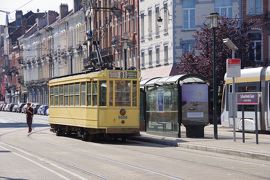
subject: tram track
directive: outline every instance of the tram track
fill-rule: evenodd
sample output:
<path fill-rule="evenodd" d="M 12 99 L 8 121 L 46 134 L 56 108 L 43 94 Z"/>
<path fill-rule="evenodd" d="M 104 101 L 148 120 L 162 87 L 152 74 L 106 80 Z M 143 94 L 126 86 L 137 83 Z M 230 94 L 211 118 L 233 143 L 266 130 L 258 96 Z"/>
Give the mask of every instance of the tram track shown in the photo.
<path fill-rule="evenodd" d="M 16 146 L 16 145 L 4 142 L 0 142 L 1 143 L 10 148 L 8 149 L 12 149 L 16 151 L 15 153 L 19 153 L 30 157 L 35 159 L 44 164 L 46 164 L 56 168 L 67 173 L 67 172 L 71 172 L 64 169 L 66 168 L 78 172 L 81 174 L 89 176 L 94 178 L 101 179 L 107 179 L 107 178 L 97 173 L 79 167 L 73 164 L 73 165 L 60 160 L 56 160 L 56 159 L 50 157 L 46 157 L 38 153 L 32 152 L 31 150 Z M 180 180 L 183 178 L 181 178 L 164 173 L 159 172 L 145 167 L 136 165 L 129 163 L 108 158 L 104 156 L 95 154 L 87 158 L 92 159 L 96 159 L 97 161 L 101 161 L 107 163 L 112 163 L 122 167 L 123 168 L 135 169 L 136 171 L 140 171 L 144 173 L 147 173 L 155 175 L 158 177 L 162 177 L 168 179 Z M 41 131 L 45 131 L 49 129 L 47 128 L 32 133 L 29 135 L 33 135 Z M 19 132 L 17 131 L 12 131 L 8 133 L 3 134 L 6 135 L 10 135 L 8 134 Z M 75 153 L 77 152 L 72 150 L 70 153 Z M 60 164 L 60 165 L 65 168 L 62 168 L 56 164 Z M 73 174 L 74 177 L 78 176 Z M 87 157 L 90 154 L 86 154 Z M 85 179 L 83 178 L 78 178 L 81 179 Z"/>
<path fill-rule="evenodd" d="M 102 151 L 96 154 L 92 152 L 87 152 L 86 148 L 80 149 L 76 149 L 70 148 L 69 151 L 70 154 L 82 153 L 85 158 L 95 160 L 105 164 L 115 164 L 115 166 L 125 169 L 136 170 L 134 171 L 151 174 L 157 177 L 162 177 L 166 179 L 183 179 L 180 177 L 174 176 L 163 172 L 157 171 L 151 168 L 148 168 L 142 165 L 139 165 L 121 160 L 117 160 L 113 158 L 103 155 Z M 229 171 L 232 173 L 242 174 L 243 175 L 247 175 L 254 178 L 260 178 L 264 179 L 264 176 L 256 175 L 236 169 L 229 168 L 227 167 L 214 165 L 196 160 L 196 161 L 192 160 L 188 160 L 184 158 L 178 157 L 170 157 L 172 156 L 157 153 L 149 152 L 143 150 L 126 147 L 121 145 L 121 147 L 117 146 L 109 146 L 110 150 L 115 153 L 113 154 L 123 153 L 123 151 L 127 151 L 136 152 L 137 156 L 144 155 L 159 159 L 164 158 L 170 160 L 174 160 L 181 162 L 194 163 L 212 168 Z M 78 165 L 64 161 L 61 159 L 56 159 L 52 157 L 45 157 L 44 155 L 34 152 L 30 152 L 31 154 L 34 153 L 34 155 L 45 161 L 48 164 L 46 161 L 56 164 L 60 164 L 62 167 L 71 171 L 75 171 L 81 175 L 98 179 L 110 179 L 101 174 L 95 172 L 83 167 L 79 167 Z M 225 158 L 217 154 L 213 155 L 213 154 L 209 155 L 206 153 L 196 151 L 196 155 L 207 156 L 214 158 Z M 59 145 L 55 146 L 57 144 L 50 143 L 50 146 L 56 148 L 56 151 L 63 151 L 63 147 L 65 150 L 65 147 Z M 106 144 L 98 143 L 93 143 L 93 145 L 102 147 L 100 149 L 107 149 Z M 50 128 L 45 128 L 47 129 L 38 130 L 29 135 L 32 136 L 42 131 L 46 131 Z M 0 133 L 0 137 L 4 135 L 9 135 L 13 133 L 17 133 L 19 131 L 11 131 L 7 133 L 1 134 Z M 140 143 L 143 147 L 145 143 L 139 141 L 130 140 L 127 142 L 136 143 Z M 169 149 L 179 153 L 180 150 L 174 149 Z M 238 161 L 240 160 L 232 157 L 231 160 Z M 194 151 L 190 152 L 185 150 L 185 152 L 190 154 L 195 152 Z M 86 142 L 78 141 L 78 145 L 81 144 Z M 154 146 L 155 144 L 151 143 L 147 143 Z M 241 162 L 250 163 L 243 160 Z M 256 164 L 259 165 L 264 165 L 262 164 Z M 25 151 L 27 149 L 22 149 Z M 21 148 L 16 146 L 14 147 Z"/>

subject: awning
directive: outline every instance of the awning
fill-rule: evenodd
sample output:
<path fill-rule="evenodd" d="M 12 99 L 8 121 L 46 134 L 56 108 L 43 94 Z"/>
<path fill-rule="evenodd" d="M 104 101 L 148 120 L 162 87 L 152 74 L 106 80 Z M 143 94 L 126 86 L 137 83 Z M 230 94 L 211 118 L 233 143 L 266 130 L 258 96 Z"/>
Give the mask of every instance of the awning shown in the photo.
<path fill-rule="evenodd" d="M 153 68 L 143 69 L 141 71 L 141 75 L 142 79 L 151 79 L 157 77 L 165 77 L 169 76 L 172 68 L 172 65 L 165 65 L 167 66 L 162 66 Z"/>

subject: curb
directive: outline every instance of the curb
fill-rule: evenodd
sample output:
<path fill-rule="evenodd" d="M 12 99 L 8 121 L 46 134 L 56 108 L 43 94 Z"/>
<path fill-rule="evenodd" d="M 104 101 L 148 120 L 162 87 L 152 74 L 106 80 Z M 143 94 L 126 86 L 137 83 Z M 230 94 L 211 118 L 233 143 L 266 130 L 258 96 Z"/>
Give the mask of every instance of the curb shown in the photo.
<path fill-rule="evenodd" d="M 223 149 L 215 147 L 210 147 L 201 145 L 197 145 L 189 144 L 178 143 L 178 145 L 177 146 L 182 148 L 189 149 L 205 151 L 209 152 L 213 152 L 217 153 L 230 155 L 242 157 L 248 158 L 261 160 L 270 161 L 270 156 L 268 155 L 261 154 L 249 152 L 235 151 L 237 150 L 227 149 Z"/>
<path fill-rule="evenodd" d="M 138 136 L 133 136 L 135 137 L 130 137 L 127 139 L 139 141 L 152 143 L 164 145 L 178 147 L 176 146 L 180 146 L 177 144 L 180 144 L 180 141 L 174 140 L 169 140 L 164 137 L 165 138 L 160 139 L 148 137 Z"/>
<path fill-rule="evenodd" d="M 151 137 L 139 136 L 135 136 L 128 139 L 133 140 L 139 141 L 152 143 L 170 146 L 183 148 L 188 149 L 199 150 L 201 151 L 212 152 L 216 153 L 229 155 L 241 157 L 253 159 L 268 161 L 270 161 L 270 155 L 255 153 L 257 152 L 247 152 L 239 151 L 231 149 L 222 149 L 218 147 L 214 147 L 201 145 L 189 144 L 186 142 L 181 142 L 181 140 L 176 140 L 166 139 L 166 137 L 160 139 Z"/>

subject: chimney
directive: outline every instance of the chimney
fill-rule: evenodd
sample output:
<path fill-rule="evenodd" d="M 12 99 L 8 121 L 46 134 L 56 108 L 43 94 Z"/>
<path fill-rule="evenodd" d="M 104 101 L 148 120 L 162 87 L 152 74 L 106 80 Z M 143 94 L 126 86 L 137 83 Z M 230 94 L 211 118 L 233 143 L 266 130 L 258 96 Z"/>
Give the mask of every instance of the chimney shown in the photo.
<path fill-rule="evenodd" d="M 17 28 L 18 27 L 22 25 L 22 21 L 23 13 L 21 10 L 16 10 L 16 15 L 15 13 L 16 21 L 15 19 L 16 23 Z"/>
<path fill-rule="evenodd" d="M 47 25 L 51 25 L 54 21 L 55 22 L 56 19 L 58 15 L 58 13 L 54 11 L 49 10 L 47 13 Z"/>
<path fill-rule="evenodd" d="M 68 5 L 66 4 L 61 4 L 60 7 L 60 19 L 64 18 L 68 13 Z"/>
<path fill-rule="evenodd" d="M 81 7 L 81 0 L 75 0 L 73 1 L 74 3 L 74 9 L 73 7 L 74 11 L 75 12 L 76 12 L 81 9 L 82 5 Z"/>

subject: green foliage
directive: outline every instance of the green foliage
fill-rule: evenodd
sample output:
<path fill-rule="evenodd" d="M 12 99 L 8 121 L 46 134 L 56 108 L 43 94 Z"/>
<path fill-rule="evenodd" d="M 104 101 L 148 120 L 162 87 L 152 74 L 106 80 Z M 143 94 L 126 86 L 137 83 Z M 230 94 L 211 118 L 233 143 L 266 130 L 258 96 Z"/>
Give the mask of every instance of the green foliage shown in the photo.
<path fill-rule="evenodd" d="M 230 38 L 238 48 L 238 50 L 236 53 L 236 58 L 240 58 L 242 62 L 242 67 L 250 66 L 254 65 L 248 61 L 248 55 L 249 45 L 248 32 L 254 24 L 253 22 L 241 22 L 241 24 L 239 19 L 235 19 L 220 17 L 219 22 L 218 28 L 216 28 L 216 65 L 216 70 L 218 85 L 223 84 L 224 75 L 226 72 L 226 59 L 231 57 L 232 53 L 230 49 L 223 43 L 223 39 Z M 212 71 L 213 37 L 213 30 L 208 27 L 205 23 L 194 35 L 196 42 L 194 52 L 196 53 L 187 53 L 182 56 L 178 65 L 179 73 L 195 74 L 199 75 L 212 84 Z"/>

